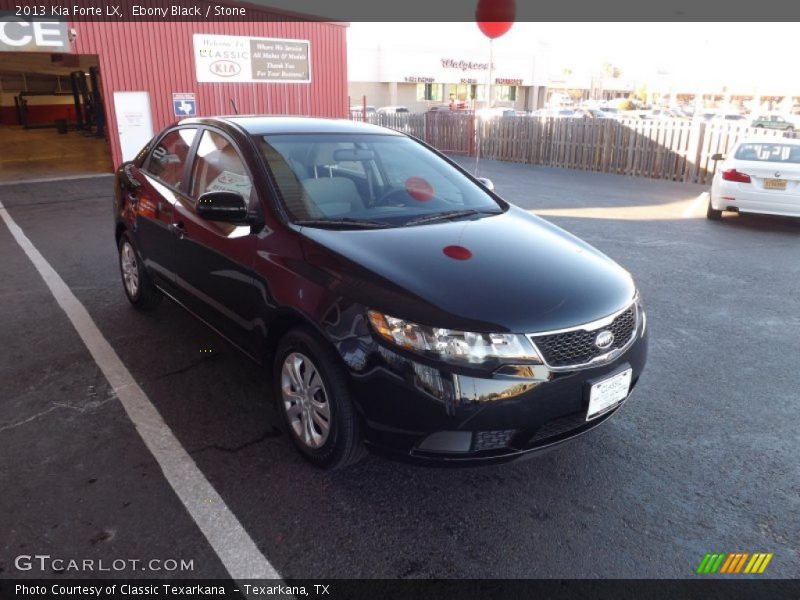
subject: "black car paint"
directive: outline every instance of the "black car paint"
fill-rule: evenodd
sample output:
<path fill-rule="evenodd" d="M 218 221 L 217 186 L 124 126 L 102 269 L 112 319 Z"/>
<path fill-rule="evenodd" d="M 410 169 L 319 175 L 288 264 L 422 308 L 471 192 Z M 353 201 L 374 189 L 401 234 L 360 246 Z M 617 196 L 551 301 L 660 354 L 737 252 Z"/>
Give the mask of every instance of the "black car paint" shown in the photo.
<path fill-rule="evenodd" d="M 587 382 L 631 366 L 634 387 L 647 359 L 647 335 L 637 329 L 635 343 L 611 364 L 559 373 L 540 367 L 541 377 L 523 379 L 496 374 L 498 364 L 454 367 L 389 345 L 372 332 L 365 317 L 368 308 L 424 324 L 467 331 L 529 333 L 572 327 L 602 318 L 632 303 L 636 291 L 632 279 L 621 267 L 579 239 L 491 194 L 504 210 L 503 214 L 425 225 L 373 230 L 327 230 L 291 224 L 277 197 L 277 189 L 252 137 L 271 133 L 346 132 L 402 135 L 389 130 L 347 122 L 289 118 L 245 117 L 184 120 L 181 125 L 212 129 L 228 137 L 240 150 L 258 195 L 251 224 L 245 234 L 231 239 L 220 224 L 201 219 L 194 212 L 186 191 L 192 162 L 187 160 L 181 189 L 171 189 L 150 177 L 142 167 L 162 132 L 132 162 L 121 165 L 116 178 L 115 216 L 117 236 L 127 228 L 133 235 L 149 273 L 162 290 L 259 362 L 268 362 L 278 338 L 290 327 L 303 324 L 314 329 L 336 348 L 349 375 L 368 445 L 395 455 L 427 462 L 507 460 L 563 440 L 597 425 L 619 409 L 620 404 L 601 417 L 586 423 Z M 511 429 L 516 432 L 505 449 L 478 452 L 433 454 L 419 451 L 420 440 L 437 431 L 489 431 Z M 443 397 L 435 397 L 419 386 L 414 363 L 436 369 L 445 383 Z M 453 385 L 454 375 L 493 392 L 466 397 Z M 472 259 L 459 262 L 443 254 L 443 247 L 458 243 L 472 251 Z M 566 418 L 575 425 L 549 437 L 536 438 L 536 432 Z M 159 207 L 156 218 L 144 216 L 143 205 Z M 456 164 L 443 156 L 451 165 L 481 185 Z"/>

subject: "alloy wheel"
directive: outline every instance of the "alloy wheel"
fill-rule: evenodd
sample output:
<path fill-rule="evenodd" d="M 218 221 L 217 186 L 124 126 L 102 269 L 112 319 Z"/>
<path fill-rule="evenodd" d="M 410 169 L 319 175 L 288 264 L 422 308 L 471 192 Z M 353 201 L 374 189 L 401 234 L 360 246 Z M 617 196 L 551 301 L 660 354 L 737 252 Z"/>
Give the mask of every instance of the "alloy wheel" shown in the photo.
<path fill-rule="evenodd" d="M 138 264 L 135 252 L 131 244 L 126 241 L 121 248 L 121 265 L 124 285 L 129 295 L 135 299 L 139 289 L 139 277 Z"/>
<path fill-rule="evenodd" d="M 324 445 L 329 436 L 331 423 L 330 402 L 321 374 L 314 363 L 302 353 L 292 352 L 284 359 L 281 371 L 281 388 L 283 405 L 290 425 L 297 439 L 310 449 L 317 449 Z"/>

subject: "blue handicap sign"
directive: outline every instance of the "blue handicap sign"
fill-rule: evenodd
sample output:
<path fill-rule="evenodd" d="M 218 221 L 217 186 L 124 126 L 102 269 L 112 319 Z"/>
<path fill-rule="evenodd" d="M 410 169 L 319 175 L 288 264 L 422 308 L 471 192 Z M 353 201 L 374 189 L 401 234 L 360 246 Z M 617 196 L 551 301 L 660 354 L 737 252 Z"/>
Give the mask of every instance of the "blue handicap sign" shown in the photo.
<path fill-rule="evenodd" d="M 173 103 L 174 115 L 178 117 L 192 117 L 196 116 L 196 99 L 188 99 L 184 98 L 178 99 L 173 98 Z"/>

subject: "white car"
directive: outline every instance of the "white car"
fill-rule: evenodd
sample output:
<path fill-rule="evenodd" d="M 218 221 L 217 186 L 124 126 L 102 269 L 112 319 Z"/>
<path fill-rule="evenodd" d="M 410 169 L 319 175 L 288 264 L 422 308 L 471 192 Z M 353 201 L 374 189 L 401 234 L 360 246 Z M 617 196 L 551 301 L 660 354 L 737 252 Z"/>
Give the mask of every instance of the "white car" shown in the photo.
<path fill-rule="evenodd" d="M 720 219 L 723 211 L 729 210 L 738 212 L 800 217 L 800 140 L 776 137 L 747 140 L 737 143 L 728 158 L 718 154 L 711 158 L 722 161 L 718 165 L 713 179 L 707 212 L 707 218 L 714 220 Z"/>
<path fill-rule="evenodd" d="M 401 114 L 410 113 L 409 109 L 405 106 L 382 106 L 377 109 L 377 114 Z"/>

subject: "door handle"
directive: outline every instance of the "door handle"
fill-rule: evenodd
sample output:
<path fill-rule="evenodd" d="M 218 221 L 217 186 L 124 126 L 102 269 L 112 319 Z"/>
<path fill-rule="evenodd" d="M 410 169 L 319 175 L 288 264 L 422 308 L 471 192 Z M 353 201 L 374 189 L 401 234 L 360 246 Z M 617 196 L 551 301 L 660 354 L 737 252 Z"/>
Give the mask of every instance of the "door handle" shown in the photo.
<path fill-rule="evenodd" d="M 177 223 L 174 223 L 169 226 L 170 230 L 180 239 L 184 239 L 188 235 L 184 225 L 181 221 Z"/>

